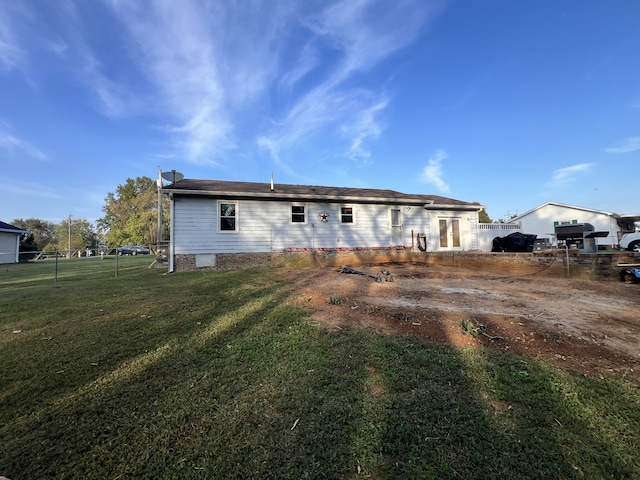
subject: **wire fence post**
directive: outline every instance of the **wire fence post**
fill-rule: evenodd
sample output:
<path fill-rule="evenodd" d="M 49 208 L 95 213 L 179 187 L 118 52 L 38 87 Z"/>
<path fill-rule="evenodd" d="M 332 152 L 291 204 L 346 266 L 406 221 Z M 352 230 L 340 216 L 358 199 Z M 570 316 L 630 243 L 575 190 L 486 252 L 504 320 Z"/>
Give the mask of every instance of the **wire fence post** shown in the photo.
<path fill-rule="evenodd" d="M 116 259 L 115 264 L 115 276 L 117 279 L 118 275 L 118 266 L 119 252 L 117 248 L 116 247 L 115 255 Z"/>
<path fill-rule="evenodd" d="M 59 253 L 56 249 L 55 254 L 55 283 L 57 283 L 58 275 L 58 263 Z"/>

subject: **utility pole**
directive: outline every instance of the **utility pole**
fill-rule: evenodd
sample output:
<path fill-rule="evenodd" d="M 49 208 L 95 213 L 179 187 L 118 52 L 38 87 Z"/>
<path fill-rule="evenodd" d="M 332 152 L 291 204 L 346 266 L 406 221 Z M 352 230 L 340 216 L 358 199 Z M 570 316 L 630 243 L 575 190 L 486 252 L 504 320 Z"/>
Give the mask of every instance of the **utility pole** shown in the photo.
<path fill-rule="evenodd" d="M 158 221 L 157 244 L 157 251 L 159 252 L 163 241 L 162 228 L 162 218 L 163 214 L 162 209 L 162 196 L 161 192 L 162 184 L 162 171 L 160 167 L 158 167 L 158 177 L 157 181 L 158 197 Z"/>
<path fill-rule="evenodd" d="M 69 215 L 68 218 L 68 249 L 67 258 L 70 259 L 71 257 L 71 215 Z"/>
<path fill-rule="evenodd" d="M 512 219 L 511 218 L 518 216 L 518 210 L 508 210 L 506 213 L 506 222 L 508 222 Z"/>

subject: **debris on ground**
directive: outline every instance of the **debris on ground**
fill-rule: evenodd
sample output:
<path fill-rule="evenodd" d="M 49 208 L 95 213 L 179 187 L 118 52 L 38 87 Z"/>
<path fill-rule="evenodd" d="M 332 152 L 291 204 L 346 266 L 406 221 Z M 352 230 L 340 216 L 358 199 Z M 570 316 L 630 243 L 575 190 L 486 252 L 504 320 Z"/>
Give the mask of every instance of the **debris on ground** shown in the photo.
<path fill-rule="evenodd" d="M 503 337 L 497 336 L 491 336 L 485 332 L 486 326 L 483 324 L 472 318 L 466 319 L 461 322 L 462 327 L 464 332 L 470 334 L 474 337 L 481 335 L 488 337 L 491 340 L 503 340 Z"/>
<path fill-rule="evenodd" d="M 617 271 L 610 278 L 594 280 L 543 275 L 533 279 L 526 270 L 505 270 L 502 266 L 487 270 L 416 263 L 372 264 L 352 265 L 353 268 L 374 274 L 383 269 L 391 270 L 395 283 L 371 285 L 368 276 L 336 274 L 341 264 L 328 268 L 317 268 L 312 276 L 307 269 L 278 269 L 278 275 L 290 283 L 301 281 L 297 302 L 311 313 L 311 320 L 336 332 L 346 325 L 352 328 L 366 328 L 385 335 L 410 335 L 460 348 L 491 348 L 503 352 L 542 358 L 562 368 L 570 368 L 595 378 L 601 375 L 622 375 L 640 379 L 640 357 L 638 346 L 640 335 L 640 283 L 628 284 L 621 282 Z M 491 340 L 478 330 L 476 338 L 460 324 L 466 319 L 475 321 L 467 326 L 473 331 L 475 322 L 486 325 L 484 332 L 488 335 L 498 335 L 503 338 Z M 327 301 L 333 294 L 344 302 L 336 307 Z M 619 270 L 634 267 L 621 264 Z M 413 326 L 412 322 L 421 322 L 422 326 Z"/>
<path fill-rule="evenodd" d="M 394 318 L 394 319 L 402 321 L 406 321 L 410 319 L 409 318 L 405 313 L 401 312 L 395 312 L 390 315 Z"/>
<path fill-rule="evenodd" d="M 338 271 L 339 273 L 352 274 L 356 274 L 374 278 L 377 283 L 389 282 L 393 282 L 393 278 L 390 271 L 386 270 L 381 270 L 375 275 L 360 271 L 347 266 L 342 265 Z"/>
<path fill-rule="evenodd" d="M 622 264 L 618 266 L 626 266 L 629 268 L 624 268 L 620 273 L 620 277 L 621 281 L 628 283 L 640 283 L 640 268 L 640 264 Z"/>

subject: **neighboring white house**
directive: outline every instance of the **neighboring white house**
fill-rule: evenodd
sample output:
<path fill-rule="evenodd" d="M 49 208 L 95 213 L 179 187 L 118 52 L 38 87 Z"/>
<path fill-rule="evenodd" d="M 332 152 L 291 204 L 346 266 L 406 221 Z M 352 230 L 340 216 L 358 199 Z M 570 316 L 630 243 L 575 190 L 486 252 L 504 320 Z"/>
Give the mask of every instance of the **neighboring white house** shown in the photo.
<path fill-rule="evenodd" d="M 427 251 L 474 250 L 478 249 L 478 212 L 484 206 L 438 196 L 406 194 L 388 190 L 260 183 L 183 179 L 161 189 L 171 199 L 171 229 L 168 258 L 170 271 L 183 269 L 175 260 L 187 256 L 196 267 L 215 267 L 216 254 L 330 250 L 397 248 Z"/>
<path fill-rule="evenodd" d="M 19 252 L 20 238 L 22 234 L 26 233 L 26 231 L 4 222 L 0 221 L 0 264 L 13 263 L 19 263 Z"/>
<path fill-rule="evenodd" d="M 520 225 L 520 232 L 528 234 L 534 234 L 540 237 L 547 237 L 555 235 L 555 226 L 561 224 L 580 224 L 587 223 L 593 225 L 595 231 L 608 232 L 607 236 L 596 239 L 599 245 L 616 246 L 622 234 L 636 230 L 634 222 L 640 221 L 640 215 L 622 215 L 610 212 L 552 202 L 548 202 L 511 219 L 508 223 Z"/>

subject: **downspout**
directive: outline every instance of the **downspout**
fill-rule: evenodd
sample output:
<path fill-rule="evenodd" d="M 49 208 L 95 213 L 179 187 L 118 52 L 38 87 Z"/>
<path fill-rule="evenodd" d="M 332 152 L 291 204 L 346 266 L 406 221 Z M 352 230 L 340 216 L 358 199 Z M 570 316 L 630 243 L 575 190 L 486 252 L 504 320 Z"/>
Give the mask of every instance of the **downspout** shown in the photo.
<path fill-rule="evenodd" d="M 16 244 L 15 249 L 16 254 L 15 259 L 15 263 L 19 263 L 20 255 L 20 236 L 22 235 L 17 235 L 15 236 L 16 240 Z"/>
<path fill-rule="evenodd" d="M 617 229 L 617 220 L 615 220 L 610 214 L 609 218 L 609 222 L 610 226 L 609 229 L 610 243 L 610 247 L 608 248 L 616 248 L 618 243 L 618 237 L 619 237 Z"/>
<path fill-rule="evenodd" d="M 480 222 L 479 219 L 479 211 L 476 212 L 475 221 L 475 237 L 476 241 L 475 242 L 476 246 L 476 250 L 478 251 L 482 250 L 480 248 L 479 227 Z"/>

